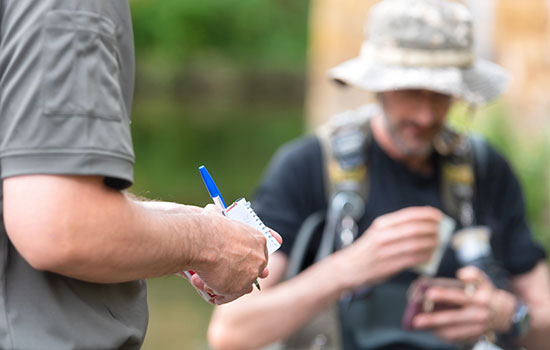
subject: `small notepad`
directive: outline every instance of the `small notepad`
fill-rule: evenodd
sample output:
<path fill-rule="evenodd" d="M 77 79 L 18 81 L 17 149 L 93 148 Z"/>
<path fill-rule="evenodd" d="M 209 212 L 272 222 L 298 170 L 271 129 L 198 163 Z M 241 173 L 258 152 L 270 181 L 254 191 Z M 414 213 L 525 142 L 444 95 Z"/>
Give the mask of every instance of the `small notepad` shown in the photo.
<path fill-rule="evenodd" d="M 252 208 L 250 202 L 246 201 L 246 199 L 242 198 L 235 202 L 230 206 L 226 209 L 225 213 L 227 217 L 241 222 L 250 226 L 258 230 L 266 237 L 267 243 L 268 254 L 271 254 L 280 248 L 280 243 L 273 236 L 268 228 L 264 224 L 256 214 Z"/>
<path fill-rule="evenodd" d="M 259 218 L 252 208 L 250 203 L 243 198 L 233 203 L 229 208 L 225 209 L 225 216 L 232 219 L 239 221 L 261 232 L 266 237 L 268 254 L 272 253 L 279 249 L 281 245 L 273 236 L 270 231 Z M 210 303 L 214 303 L 216 295 L 199 290 L 198 291 L 203 299 Z M 176 274 L 182 277 L 187 278 L 189 281 L 195 273 L 193 270 L 189 270 Z"/>

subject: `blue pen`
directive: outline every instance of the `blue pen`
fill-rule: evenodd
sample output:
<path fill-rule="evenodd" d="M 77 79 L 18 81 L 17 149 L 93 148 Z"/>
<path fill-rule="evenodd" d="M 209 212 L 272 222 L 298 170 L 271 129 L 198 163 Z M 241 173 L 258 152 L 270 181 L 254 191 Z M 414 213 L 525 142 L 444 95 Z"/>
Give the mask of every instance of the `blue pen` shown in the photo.
<path fill-rule="evenodd" d="M 204 165 L 199 167 L 200 173 L 204 183 L 214 203 L 222 212 L 225 216 L 225 210 L 227 207 L 216 184 Z M 258 280 L 254 280 L 254 284 L 258 290 L 262 290 L 259 283 Z"/>
<path fill-rule="evenodd" d="M 222 212 L 225 216 L 225 210 L 227 207 L 224 201 L 218 188 L 209 173 L 205 166 L 199 166 L 199 170 L 204 183 L 214 203 Z"/>

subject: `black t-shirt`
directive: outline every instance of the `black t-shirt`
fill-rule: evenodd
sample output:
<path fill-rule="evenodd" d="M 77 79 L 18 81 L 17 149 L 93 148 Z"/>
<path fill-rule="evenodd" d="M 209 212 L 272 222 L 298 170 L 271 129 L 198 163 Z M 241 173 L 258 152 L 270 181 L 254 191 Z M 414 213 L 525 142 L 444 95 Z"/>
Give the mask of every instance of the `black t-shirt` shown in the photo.
<path fill-rule="evenodd" d="M 306 137 L 292 142 L 282 147 L 273 159 L 256 194 L 253 204 L 256 212 L 266 225 L 280 233 L 284 239 L 281 251 L 289 256 L 294 243 L 296 235 L 302 223 L 310 214 L 327 208 L 325 193 L 321 146 L 317 137 Z M 474 209 L 478 224 L 488 225 L 493 233 L 492 242 L 495 256 L 511 275 L 523 274 L 533 268 L 536 263 L 545 257 L 544 250 L 532 239 L 530 230 L 526 222 L 524 202 L 519 184 L 508 164 L 493 148 L 487 145 L 488 149 L 485 168 L 486 173 L 483 177 L 476 170 L 476 193 L 474 201 Z M 410 206 L 432 206 L 444 210 L 440 194 L 440 176 L 438 172 L 430 176 L 424 176 L 410 170 L 403 164 L 389 157 L 373 139 L 368 156 L 370 180 L 370 187 L 366 213 L 359 223 L 359 232 L 364 232 L 376 217 Z M 438 275 L 452 277 L 459 267 L 453 252 L 449 249 L 444 256 Z M 439 158 L 434 155 L 433 162 L 437 163 Z M 317 249 L 312 245 L 311 250 Z"/>
<path fill-rule="evenodd" d="M 256 212 L 266 225 L 283 235 L 283 243 L 280 251 L 288 256 L 293 248 L 298 230 L 308 215 L 327 209 L 324 183 L 325 179 L 320 141 L 314 137 L 306 137 L 287 144 L 279 150 L 272 161 L 256 194 L 253 205 Z M 473 205 L 478 225 L 488 225 L 491 229 L 493 254 L 508 274 L 517 275 L 530 271 L 545 255 L 544 250 L 533 240 L 525 218 L 525 209 L 520 187 L 508 164 L 494 149 L 488 146 L 483 172 L 476 169 L 476 191 Z M 401 329 L 400 321 L 406 302 L 406 290 L 417 274 L 407 269 L 374 288 L 372 292 L 346 311 L 350 320 L 349 327 L 343 326 L 344 340 L 355 344 L 344 344 L 345 349 L 378 349 L 399 344 L 426 349 L 455 349 L 452 345 L 443 343 L 427 332 L 408 332 Z M 370 180 L 370 189 L 364 217 L 359 221 L 359 232 L 364 232 L 377 217 L 410 206 L 433 206 L 445 212 L 440 193 L 440 175 L 438 171 L 428 177 L 412 171 L 403 164 L 389 157 L 373 139 L 368 151 L 368 165 Z M 452 249 L 447 247 L 436 275 L 446 277 L 454 277 L 460 266 Z M 309 247 L 306 265 L 312 263 L 319 244 L 318 238 Z M 439 156 L 433 154 L 434 169 L 438 169 Z M 391 305 L 391 313 L 386 305 Z"/>

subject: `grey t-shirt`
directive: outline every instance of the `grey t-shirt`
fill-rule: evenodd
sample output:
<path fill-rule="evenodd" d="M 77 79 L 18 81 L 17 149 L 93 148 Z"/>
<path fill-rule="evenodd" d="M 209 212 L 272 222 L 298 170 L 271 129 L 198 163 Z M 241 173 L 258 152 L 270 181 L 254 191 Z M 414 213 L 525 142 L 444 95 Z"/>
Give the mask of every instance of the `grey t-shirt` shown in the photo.
<path fill-rule="evenodd" d="M 26 174 L 104 175 L 106 185 L 121 189 L 132 183 L 134 157 L 129 125 L 134 79 L 133 35 L 128 0 L 0 0 L 0 178 Z M 0 234 L 0 349 L 88 349 L 139 348 L 143 340 L 148 318 L 146 300 L 145 283 L 141 281 L 118 284 L 93 284 L 51 273 L 34 270 L 19 254 L 7 236 L 2 218 Z"/>

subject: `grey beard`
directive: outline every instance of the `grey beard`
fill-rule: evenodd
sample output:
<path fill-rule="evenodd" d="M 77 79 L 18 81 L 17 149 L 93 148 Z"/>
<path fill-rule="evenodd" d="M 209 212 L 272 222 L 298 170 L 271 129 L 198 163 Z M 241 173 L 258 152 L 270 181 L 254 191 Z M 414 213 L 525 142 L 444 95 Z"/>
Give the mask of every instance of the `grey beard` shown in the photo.
<path fill-rule="evenodd" d="M 422 158 L 427 157 L 431 154 L 433 150 L 433 146 L 431 142 L 420 148 L 413 149 L 404 143 L 399 137 L 395 129 L 390 123 L 387 117 L 384 114 L 384 118 L 383 118 L 390 136 L 392 140 L 396 146 L 400 151 L 404 155 L 408 157 L 420 157 Z"/>

